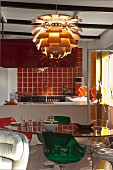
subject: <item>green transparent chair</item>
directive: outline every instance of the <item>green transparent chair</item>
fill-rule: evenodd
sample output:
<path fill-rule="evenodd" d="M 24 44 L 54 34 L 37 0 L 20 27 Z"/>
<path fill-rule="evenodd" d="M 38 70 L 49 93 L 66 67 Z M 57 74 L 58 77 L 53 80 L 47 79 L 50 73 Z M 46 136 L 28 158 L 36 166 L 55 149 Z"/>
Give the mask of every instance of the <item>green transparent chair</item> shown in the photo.
<path fill-rule="evenodd" d="M 71 122 L 71 121 L 70 117 L 66 116 L 54 116 L 54 120 L 60 122 L 58 123 L 63 123 L 70 124 Z"/>
<path fill-rule="evenodd" d="M 66 116 L 54 116 L 54 120 L 60 122 L 58 123 L 63 123 L 70 124 L 71 122 L 71 121 L 70 117 Z M 46 161 L 48 162 L 44 162 L 43 165 L 47 167 L 53 167 L 54 165 L 55 164 L 51 161 Z M 37 134 L 37 137 L 40 142 L 43 143 L 43 139 L 42 134 Z M 48 118 L 49 120 L 49 117 Z"/>
<path fill-rule="evenodd" d="M 83 158 L 86 151 L 86 147 L 81 147 L 74 137 L 70 134 L 55 133 L 51 132 L 43 132 L 43 152 L 46 158 L 51 161 L 59 165 L 60 169 L 63 170 L 65 169 L 65 166 L 69 163 L 74 163 L 79 161 Z"/>
<path fill-rule="evenodd" d="M 54 164 L 55 163 L 51 161 L 47 161 L 42 164 L 46 167 L 48 167 L 53 168 Z M 43 135 L 41 134 L 37 134 L 37 137 L 40 142 L 43 143 Z"/>
<path fill-rule="evenodd" d="M 42 134 L 37 134 L 37 137 L 40 142 L 43 143 L 43 139 Z"/>
<path fill-rule="evenodd" d="M 71 121 L 70 117 L 66 116 L 54 116 L 54 120 L 60 122 L 58 123 L 63 123 L 70 124 L 71 122 Z M 42 134 L 37 134 L 37 137 L 40 142 L 43 143 Z M 48 118 L 49 120 L 49 117 Z"/>

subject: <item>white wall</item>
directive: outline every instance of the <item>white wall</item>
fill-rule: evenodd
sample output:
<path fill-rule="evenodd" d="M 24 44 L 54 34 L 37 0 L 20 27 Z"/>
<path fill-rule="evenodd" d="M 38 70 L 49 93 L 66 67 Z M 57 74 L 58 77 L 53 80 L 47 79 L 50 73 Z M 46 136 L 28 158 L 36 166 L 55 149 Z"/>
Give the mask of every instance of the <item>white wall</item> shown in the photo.
<path fill-rule="evenodd" d="M 113 43 L 113 30 L 108 30 L 104 32 L 101 36 L 99 40 L 87 41 L 88 42 L 82 41 L 84 42 L 79 42 L 78 46 L 79 48 L 83 48 L 83 57 L 82 68 L 83 66 L 82 73 L 83 77 L 85 77 L 85 81 L 87 86 L 87 67 L 88 69 L 87 63 L 88 51 L 91 50 L 103 50 L 112 45 Z"/>
<path fill-rule="evenodd" d="M 88 51 L 88 43 L 86 42 L 79 42 L 79 43 L 78 47 L 83 49 L 83 53 L 82 64 L 82 76 L 85 77 L 85 85 L 87 85 L 87 57 L 88 53 L 87 55 Z"/>
<path fill-rule="evenodd" d="M 3 104 L 6 99 L 7 101 L 8 97 L 8 69 L 6 68 L 0 68 L 0 104 Z"/>
<path fill-rule="evenodd" d="M 17 68 L 9 68 L 8 71 L 8 95 L 10 98 L 10 93 L 18 92 L 17 91 Z"/>
<path fill-rule="evenodd" d="M 108 30 L 106 31 L 101 35 L 100 40 L 96 40 L 92 42 L 89 42 L 88 44 L 88 48 L 91 49 L 99 49 L 100 50 L 105 49 L 113 44 L 113 30 Z"/>
<path fill-rule="evenodd" d="M 4 68 L 0 67 L 0 104 L 3 104 L 5 100 L 9 100 L 10 98 L 10 93 L 14 91 L 14 90 L 17 91 L 17 69 L 13 68 L 15 69 L 11 68 Z"/>

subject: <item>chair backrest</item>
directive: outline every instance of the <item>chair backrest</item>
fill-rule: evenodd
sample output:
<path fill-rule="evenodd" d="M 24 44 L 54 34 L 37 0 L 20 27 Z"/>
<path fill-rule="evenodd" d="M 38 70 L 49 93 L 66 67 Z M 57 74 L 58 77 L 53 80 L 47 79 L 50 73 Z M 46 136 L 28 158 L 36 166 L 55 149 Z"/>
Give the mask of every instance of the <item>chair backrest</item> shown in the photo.
<path fill-rule="evenodd" d="M 71 121 L 70 117 L 66 116 L 54 116 L 54 120 L 60 122 L 58 123 L 63 123 L 70 124 L 71 122 Z M 38 134 L 37 137 L 40 142 L 43 143 L 43 141 L 42 134 Z"/>
<path fill-rule="evenodd" d="M 40 142 L 43 143 L 43 135 L 41 134 L 37 134 L 37 137 Z"/>
<path fill-rule="evenodd" d="M 12 117 L 3 117 L 5 118 L 0 118 L 0 128 L 5 128 L 3 127 L 8 125 L 12 122 L 16 122 L 16 120 Z"/>
<path fill-rule="evenodd" d="M 66 116 L 54 116 L 54 120 L 60 122 L 58 123 L 63 123 L 70 124 L 71 122 L 71 121 L 70 117 Z"/>
<path fill-rule="evenodd" d="M 58 146 L 63 146 L 67 145 L 70 141 L 72 137 L 72 135 L 70 134 L 57 133 L 51 132 L 44 132 L 43 134 L 43 138 L 45 142 L 46 145 L 49 146 L 53 146 L 58 145 L 56 146 L 60 145 Z"/>
<path fill-rule="evenodd" d="M 85 147 L 81 147 L 74 137 L 70 134 L 57 133 L 51 132 L 43 132 L 43 150 L 45 157 L 51 161 L 61 164 L 64 163 L 71 163 L 76 162 L 82 159 L 85 153 L 86 149 Z"/>

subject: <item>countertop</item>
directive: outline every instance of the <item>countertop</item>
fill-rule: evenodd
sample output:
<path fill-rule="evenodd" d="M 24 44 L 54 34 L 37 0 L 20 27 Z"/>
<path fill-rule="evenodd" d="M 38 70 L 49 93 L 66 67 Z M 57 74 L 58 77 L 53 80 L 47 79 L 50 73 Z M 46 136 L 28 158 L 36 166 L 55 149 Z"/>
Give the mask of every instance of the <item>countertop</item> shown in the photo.
<path fill-rule="evenodd" d="M 67 97 L 65 98 L 69 101 L 63 102 L 18 102 L 18 104 L 17 105 L 13 104 L 15 105 L 11 104 L 13 105 L 3 105 L 5 104 L 1 105 L 0 106 L 7 106 L 5 107 L 10 106 L 15 106 L 13 107 L 22 106 L 43 106 L 41 105 L 46 106 L 58 106 L 56 105 L 60 106 L 64 106 L 63 105 L 67 106 L 71 105 L 75 106 L 76 105 L 87 105 L 87 97 L 79 97 L 75 98 Z M 92 104 L 91 100 L 89 103 Z"/>
<path fill-rule="evenodd" d="M 78 101 L 74 102 L 25 102 L 27 103 L 23 102 L 24 103 L 20 102 L 22 103 L 18 103 L 18 105 L 21 105 L 19 106 L 24 105 L 30 106 L 28 105 L 34 106 L 39 105 L 37 106 L 42 105 L 44 106 L 45 105 L 50 105 L 48 106 L 53 105 L 51 106 L 56 105 L 60 105 L 58 106 L 62 105 L 66 105 L 64 106 L 69 105 L 87 105 L 87 102 L 85 101 Z"/>
<path fill-rule="evenodd" d="M 12 107 L 25 106 L 80 106 L 78 105 L 82 106 L 86 106 L 87 104 L 87 102 L 85 101 L 78 101 L 74 102 L 50 102 L 52 103 L 48 102 L 25 102 L 27 103 L 23 102 L 20 102 L 16 105 L 0 105 L 1 106 L 7 107 L 8 106 Z M 89 104 L 92 105 L 92 103 Z"/>
<path fill-rule="evenodd" d="M 87 97 L 78 97 L 74 98 L 70 97 L 65 97 L 72 102 L 85 102 L 83 101 L 87 102 Z"/>

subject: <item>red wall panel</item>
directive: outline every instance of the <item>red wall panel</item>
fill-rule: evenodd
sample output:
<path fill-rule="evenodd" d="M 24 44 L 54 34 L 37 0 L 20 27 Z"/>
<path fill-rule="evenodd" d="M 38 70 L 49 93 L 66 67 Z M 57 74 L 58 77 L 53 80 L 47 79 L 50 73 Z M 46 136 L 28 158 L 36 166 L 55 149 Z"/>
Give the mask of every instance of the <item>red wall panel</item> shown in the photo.
<path fill-rule="evenodd" d="M 78 59 L 79 57 L 77 57 L 77 61 L 79 62 L 75 63 L 78 65 L 75 67 L 58 67 L 52 68 L 50 67 L 45 70 L 46 71 L 41 73 L 37 72 L 36 71 L 35 73 L 33 68 L 18 68 L 18 74 L 17 72 L 18 80 L 18 92 L 19 96 L 23 95 L 23 93 L 27 93 L 31 95 L 42 95 L 44 94 L 44 90 L 46 91 L 48 88 L 48 94 L 58 95 L 62 95 L 63 93 L 63 86 L 67 86 L 72 93 L 76 92 L 75 91 L 75 81 L 76 77 L 82 77 L 82 57 L 81 58 L 80 60 Z M 80 48 L 79 52 L 80 51 L 79 53 L 81 53 L 80 56 L 82 56 L 82 55 L 82 51 Z"/>

